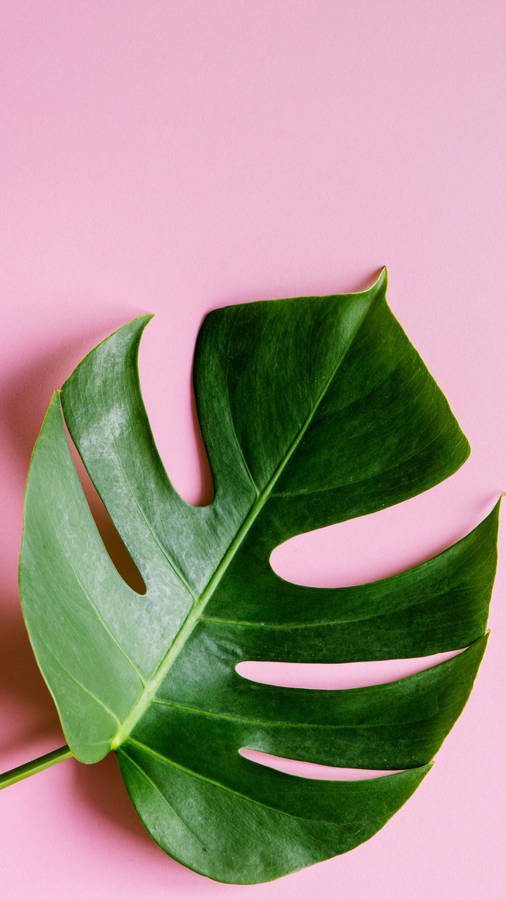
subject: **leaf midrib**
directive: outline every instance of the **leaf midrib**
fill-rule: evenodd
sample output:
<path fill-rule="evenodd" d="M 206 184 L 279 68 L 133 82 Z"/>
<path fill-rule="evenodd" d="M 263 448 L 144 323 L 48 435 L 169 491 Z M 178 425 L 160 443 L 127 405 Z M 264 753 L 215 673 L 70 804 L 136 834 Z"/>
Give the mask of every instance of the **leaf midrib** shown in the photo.
<path fill-rule="evenodd" d="M 228 567 L 256 519 L 271 496 L 272 490 L 303 438 L 367 317 L 373 305 L 374 295 L 368 304 L 333 370 L 325 383 L 312 408 L 265 487 L 258 495 L 243 523 L 228 548 L 203 591 L 198 602 L 189 613 L 180 630 L 151 680 L 146 682 L 145 689 L 111 742 L 111 749 L 116 751 L 129 736 L 137 723 L 146 711 L 162 682 L 175 662 L 198 621 L 209 600 L 220 582 Z"/>

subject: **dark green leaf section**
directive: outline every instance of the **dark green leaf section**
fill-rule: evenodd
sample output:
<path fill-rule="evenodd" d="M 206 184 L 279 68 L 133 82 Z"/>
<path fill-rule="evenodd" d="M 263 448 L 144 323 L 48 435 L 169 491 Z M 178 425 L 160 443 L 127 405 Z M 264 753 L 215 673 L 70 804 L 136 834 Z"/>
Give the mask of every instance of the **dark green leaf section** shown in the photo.
<path fill-rule="evenodd" d="M 486 640 L 483 636 L 461 654 L 441 664 L 395 682 L 348 690 L 316 690 L 287 688 L 251 682 L 234 673 L 233 659 L 229 659 L 228 677 L 205 662 L 192 676 L 189 665 L 185 670 L 187 682 L 169 676 L 158 692 L 157 699 L 133 731 L 133 737 L 159 750 L 165 747 L 186 765 L 207 751 L 206 733 L 214 749 L 211 765 L 217 767 L 217 749 L 222 739 L 227 750 L 220 776 L 225 778 L 233 762 L 227 755 L 243 746 L 282 756 L 337 766 L 390 769 L 420 766 L 432 759 L 465 704 L 485 648 Z"/>
<path fill-rule="evenodd" d="M 215 434 L 218 415 L 209 374 L 219 364 L 227 393 L 229 414 L 245 465 L 265 506 L 252 531 L 257 554 L 268 551 L 292 535 L 378 510 L 425 490 L 455 471 L 469 455 L 468 445 L 441 392 L 385 303 L 385 277 L 369 291 L 358 295 L 254 303 L 213 311 L 205 320 L 198 340 L 195 365 L 195 386 L 202 427 L 218 489 L 227 472 L 208 432 Z"/>
<path fill-rule="evenodd" d="M 178 860 L 212 878 L 243 883 L 268 880 L 354 847 L 376 832 L 417 787 L 434 755 L 465 704 L 484 650 L 487 614 L 496 561 L 497 508 L 469 535 L 434 558 L 392 578 L 351 588 L 317 589 L 292 584 L 276 576 L 268 563 L 273 548 L 292 535 L 378 510 L 424 491 L 457 470 L 470 450 L 443 396 L 385 303 L 385 273 L 370 290 L 359 294 L 261 302 L 215 310 L 205 319 L 197 342 L 194 370 L 196 401 L 215 486 L 215 499 L 207 508 L 194 508 L 181 499 L 167 477 L 155 447 L 140 392 L 137 367 L 138 343 L 149 316 L 132 321 L 99 345 L 83 361 L 61 390 L 64 415 L 72 438 L 147 587 L 141 597 L 122 581 L 106 552 L 89 511 L 72 462 L 57 396 L 53 399 L 35 450 L 27 488 L 20 576 L 24 612 L 37 659 L 59 709 L 68 742 L 78 759 L 93 763 L 115 748 L 132 801 L 155 840 Z M 245 659 L 309 662 L 340 662 L 426 655 L 469 647 L 445 663 L 392 683 L 345 691 L 312 691 L 259 684 L 239 677 L 235 666 Z M 317 781 L 283 774 L 245 760 L 237 751 L 242 747 L 329 765 L 408 770 L 366 781 Z"/>
<path fill-rule="evenodd" d="M 238 883 L 253 883 L 270 880 L 353 848 L 372 836 L 411 795 L 431 766 L 426 766 L 391 776 L 361 781 L 313 781 L 266 769 L 239 756 L 235 767 L 241 786 L 240 792 L 224 787 L 215 781 L 200 777 L 136 742 L 129 740 L 118 753 L 119 763 L 131 797 L 139 815 L 154 838 L 166 852 L 186 865 L 191 858 L 194 870 L 220 881 Z"/>
<path fill-rule="evenodd" d="M 213 641 L 225 648 L 237 646 L 242 658 L 296 662 L 346 662 L 420 656 L 462 648 L 485 632 L 496 565 L 496 548 L 499 508 L 498 503 L 483 522 L 464 538 L 440 554 L 415 567 L 389 578 L 363 585 L 334 589 L 305 587 L 287 582 L 276 575 L 266 559 L 258 559 L 253 541 L 249 539 L 233 561 L 204 614 L 206 640 Z"/>

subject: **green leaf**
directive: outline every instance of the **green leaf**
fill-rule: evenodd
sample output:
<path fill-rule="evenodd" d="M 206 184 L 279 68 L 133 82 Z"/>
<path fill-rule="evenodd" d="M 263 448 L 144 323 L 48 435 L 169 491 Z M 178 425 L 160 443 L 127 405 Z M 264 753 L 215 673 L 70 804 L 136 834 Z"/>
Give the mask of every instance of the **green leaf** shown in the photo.
<path fill-rule="evenodd" d="M 27 488 L 20 578 L 24 614 L 37 659 L 58 708 L 67 740 L 77 759 L 91 764 L 115 749 L 130 796 L 144 824 L 164 850 L 198 872 L 225 882 L 250 883 L 272 879 L 352 848 L 375 833 L 414 791 L 466 702 L 485 647 L 486 620 L 496 561 L 497 508 L 469 535 L 433 559 L 393 577 L 357 587 L 322 589 L 294 585 L 278 577 L 268 563 L 273 548 L 294 535 L 379 510 L 426 490 L 454 472 L 467 458 L 469 447 L 442 394 L 385 303 L 386 273 L 363 293 L 250 303 L 216 310 L 205 317 L 195 353 L 194 384 L 200 422 L 215 484 L 215 500 L 203 509 L 189 505 L 176 493 L 160 461 L 142 402 L 137 371 L 138 345 L 149 316 L 131 321 L 93 350 L 68 379 L 60 393 L 65 421 L 87 469 L 146 585 L 146 594 L 138 595 L 122 580 L 102 544 L 73 465 L 57 393 L 51 402 L 33 457 Z M 238 662 L 249 659 L 323 663 L 419 656 L 469 647 L 448 661 L 392 683 L 341 691 L 284 688 L 248 681 L 236 672 Z M 405 770 L 392 775 L 357 781 L 324 781 L 292 776 L 250 761 L 237 752 L 242 747 L 333 766 Z"/>

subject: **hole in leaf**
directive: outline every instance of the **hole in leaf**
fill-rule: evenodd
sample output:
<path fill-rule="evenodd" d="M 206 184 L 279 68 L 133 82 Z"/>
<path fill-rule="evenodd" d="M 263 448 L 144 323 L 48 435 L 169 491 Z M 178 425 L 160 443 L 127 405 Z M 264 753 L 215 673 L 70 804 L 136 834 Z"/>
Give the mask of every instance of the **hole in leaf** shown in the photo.
<path fill-rule="evenodd" d="M 214 497 L 214 485 L 198 418 L 192 380 L 188 375 L 191 365 L 195 339 L 194 323 L 190 329 L 184 320 L 179 323 L 179 334 L 171 365 L 167 365 L 167 334 L 163 328 L 148 328 L 144 333 L 139 348 L 139 370 L 143 400 L 157 449 L 170 480 L 182 498 L 189 504 L 200 507 L 209 505 Z"/>
<path fill-rule="evenodd" d="M 318 587 L 354 586 L 389 577 L 417 565 L 435 556 L 468 533 L 477 522 L 475 509 L 464 499 L 455 498 L 454 485 L 436 485 L 431 491 L 391 507 L 337 524 L 295 536 L 274 549 L 270 558 L 271 567 L 281 578 L 295 584 Z"/>
<path fill-rule="evenodd" d="M 397 773 L 404 770 L 377 770 L 337 767 L 297 760 L 293 760 L 269 754 L 262 751 L 252 750 L 248 748 L 241 748 L 239 751 L 240 755 L 249 760 L 284 773 L 317 780 L 364 780 Z"/>
<path fill-rule="evenodd" d="M 146 594 L 146 587 L 140 573 L 97 492 L 86 470 L 75 445 L 65 424 L 67 438 L 78 476 L 82 486 L 92 515 L 105 547 L 113 563 L 119 574 L 132 590 L 141 595 Z"/>
<path fill-rule="evenodd" d="M 453 657 L 462 652 L 463 649 L 414 658 L 330 664 L 294 663 L 255 661 L 243 661 L 236 666 L 236 671 L 244 678 L 251 681 L 285 687 L 293 687 L 328 690 L 350 689 L 391 682 L 424 670 Z"/>

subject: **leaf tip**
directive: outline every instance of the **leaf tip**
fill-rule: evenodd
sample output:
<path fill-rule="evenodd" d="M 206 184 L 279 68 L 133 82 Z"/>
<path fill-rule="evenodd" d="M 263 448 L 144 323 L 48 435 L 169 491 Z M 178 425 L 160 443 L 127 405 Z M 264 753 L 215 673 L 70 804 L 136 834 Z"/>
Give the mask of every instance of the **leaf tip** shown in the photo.
<path fill-rule="evenodd" d="M 388 271 L 386 265 L 383 265 L 380 270 L 378 276 L 376 280 L 373 284 L 370 289 L 372 291 L 376 291 L 380 289 L 386 290 L 388 283 Z"/>

